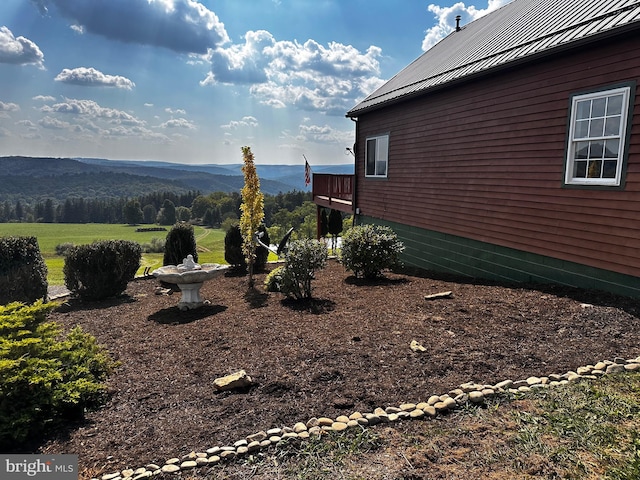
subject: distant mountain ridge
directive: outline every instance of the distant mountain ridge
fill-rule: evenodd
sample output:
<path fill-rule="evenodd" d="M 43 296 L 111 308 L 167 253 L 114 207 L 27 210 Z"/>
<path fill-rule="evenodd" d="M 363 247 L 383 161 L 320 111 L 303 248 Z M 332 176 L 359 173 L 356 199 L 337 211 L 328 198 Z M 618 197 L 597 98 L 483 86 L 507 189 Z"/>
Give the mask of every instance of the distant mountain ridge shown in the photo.
<path fill-rule="evenodd" d="M 173 191 L 180 193 L 195 189 L 204 194 L 219 191 L 225 192 L 240 191 L 244 184 L 244 178 L 241 170 L 242 164 L 224 164 L 188 165 L 156 161 L 114 160 L 91 158 L 60 158 L 9 156 L 0 158 L 0 201 L 18 198 L 59 199 L 71 196 L 89 197 L 104 196 L 137 196 L 159 191 Z M 304 165 L 256 165 L 262 192 L 274 195 L 295 190 L 310 190 L 304 184 Z M 314 173 L 353 174 L 354 165 L 335 164 L 313 167 Z"/>

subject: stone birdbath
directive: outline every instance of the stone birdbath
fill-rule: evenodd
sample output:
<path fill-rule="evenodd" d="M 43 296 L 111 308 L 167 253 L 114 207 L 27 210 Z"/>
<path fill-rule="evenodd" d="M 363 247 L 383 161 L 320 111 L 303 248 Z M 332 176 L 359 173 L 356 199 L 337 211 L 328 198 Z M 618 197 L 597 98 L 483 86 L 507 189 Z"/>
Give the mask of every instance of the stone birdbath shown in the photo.
<path fill-rule="evenodd" d="M 178 306 L 180 310 L 184 311 L 201 307 L 204 303 L 200 295 L 200 289 L 205 281 L 211 280 L 221 275 L 228 269 L 229 265 L 211 264 L 197 264 L 193 259 L 193 255 L 188 255 L 180 265 L 167 265 L 157 269 L 152 272 L 153 276 L 164 282 L 178 285 L 182 293 Z"/>

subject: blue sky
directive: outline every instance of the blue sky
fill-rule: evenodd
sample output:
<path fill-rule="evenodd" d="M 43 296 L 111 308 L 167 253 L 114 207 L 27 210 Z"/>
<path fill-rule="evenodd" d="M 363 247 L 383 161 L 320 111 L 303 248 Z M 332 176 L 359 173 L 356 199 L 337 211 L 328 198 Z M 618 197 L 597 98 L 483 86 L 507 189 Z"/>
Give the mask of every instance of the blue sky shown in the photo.
<path fill-rule="evenodd" d="M 347 150 L 354 142 L 354 124 L 344 116 L 349 109 L 455 28 L 455 15 L 461 15 L 463 24 L 505 4 L 510 0 L 472 0 L 466 3 L 442 0 L 438 3 L 420 0 L 167 0 L 3 0 L 0 6 L 0 156 L 11 155 L 156 160 L 190 164 L 207 163 L 241 163 L 241 146 L 250 145 L 258 163 L 302 164 L 304 154 L 311 164 L 351 163 Z"/>

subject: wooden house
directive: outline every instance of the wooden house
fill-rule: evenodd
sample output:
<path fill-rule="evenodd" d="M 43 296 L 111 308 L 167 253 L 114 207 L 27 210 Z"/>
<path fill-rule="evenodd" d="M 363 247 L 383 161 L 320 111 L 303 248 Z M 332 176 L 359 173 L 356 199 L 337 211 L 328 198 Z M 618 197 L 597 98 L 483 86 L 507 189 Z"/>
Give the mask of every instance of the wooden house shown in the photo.
<path fill-rule="evenodd" d="M 454 31 L 347 113 L 356 125 L 355 176 L 348 200 L 357 222 L 390 225 L 407 247 L 402 260 L 406 265 L 476 277 L 508 281 L 554 283 L 608 291 L 640 298 L 640 95 L 636 86 L 640 76 L 640 0 L 517 0 Z"/>

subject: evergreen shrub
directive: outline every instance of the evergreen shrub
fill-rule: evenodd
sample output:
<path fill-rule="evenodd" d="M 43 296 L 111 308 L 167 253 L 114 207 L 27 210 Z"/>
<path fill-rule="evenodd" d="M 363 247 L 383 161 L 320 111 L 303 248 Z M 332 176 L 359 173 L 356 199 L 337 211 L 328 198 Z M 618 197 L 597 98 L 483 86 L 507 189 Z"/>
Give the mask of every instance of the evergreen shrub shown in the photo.
<path fill-rule="evenodd" d="M 108 241 L 98 241 L 91 244 L 73 247 L 66 256 L 63 271 L 67 288 L 86 300 L 100 300 L 118 295 L 125 291 L 129 281 L 133 279 L 140 266 L 142 247 L 136 242 L 121 240 L 110 240 Z"/>
<path fill-rule="evenodd" d="M 13 236 L 0 238 L 0 304 L 4 305 L 13 302 L 33 303 L 39 299 L 46 300 L 48 286 L 47 277 L 47 268 L 40 251 L 36 237 L 25 237 Z"/>
<path fill-rule="evenodd" d="M 75 327 L 65 337 L 61 337 L 61 328 L 53 322 L 45 322 L 48 313 L 56 304 L 39 301 L 29 306 L 16 302 L 0 307 L 0 451 L 18 450 L 31 439 L 40 439 L 43 433 L 65 425 L 70 421 L 81 417 L 86 409 L 94 409 L 102 404 L 106 396 L 105 378 L 115 365 L 102 347 L 98 346 L 94 337 L 83 332 L 80 327 Z"/>
<path fill-rule="evenodd" d="M 241 230 L 239 225 L 233 225 L 227 232 L 225 236 L 225 261 L 230 265 L 238 270 L 246 271 L 247 267 L 246 259 L 242 250 L 243 240 Z M 269 253 L 268 249 L 259 245 L 256 250 L 256 257 L 253 268 L 257 271 L 263 271 L 267 264 Z M 270 238 L 266 227 L 262 224 L 257 230 L 263 234 L 260 239 L 266 245 L 270 245 Z"/>
<path fill-rule="evenodd" d="M 366 224 L 352 227 L 343 235 L 340 258 L 342 263 L 347 270 L 351 270 L 357 278 L 362 276 L 367 279 L 374 279 L 382 276 L 382 271 L 400 266 L 400 255 L 404 250 L 404 245 L 390 227 Z"/>
<path fill-rule="evenodd" d="M 163 265 L 180 265 L 189 254 L 193 255 L 193 259 L 197 264 L 198 256 L 196 242 L 193 226 L 187 223 L 177 223 L 169 231 L 165 240 L 164 251 Z"/>

